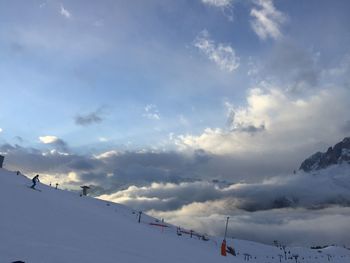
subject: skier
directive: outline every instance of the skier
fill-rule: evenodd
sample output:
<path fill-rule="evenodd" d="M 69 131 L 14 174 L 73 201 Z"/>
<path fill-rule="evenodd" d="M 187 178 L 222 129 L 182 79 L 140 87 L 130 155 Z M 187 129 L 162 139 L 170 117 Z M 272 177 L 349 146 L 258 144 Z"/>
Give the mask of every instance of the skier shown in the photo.
<path fill-rule="evenodd" d="M 40 182 L 38 173 L 32 180 L 33 184 L 31 187 L 33 189 L 35 189 L 35 187 L 38 181 L 39 182 Z"/>

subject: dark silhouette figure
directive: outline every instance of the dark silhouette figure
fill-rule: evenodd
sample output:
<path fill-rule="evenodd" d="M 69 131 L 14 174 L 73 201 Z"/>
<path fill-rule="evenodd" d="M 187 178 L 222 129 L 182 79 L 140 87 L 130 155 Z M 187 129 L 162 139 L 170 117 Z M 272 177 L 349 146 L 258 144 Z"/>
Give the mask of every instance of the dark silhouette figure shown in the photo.
<path fill-rule="evenodd" d="M 35 189 L 35 187 L 38 181 L 39 182 L 40 182 L 38 173 L 32 180 L 33 184 L 31 187 L 33 189 Z"/>

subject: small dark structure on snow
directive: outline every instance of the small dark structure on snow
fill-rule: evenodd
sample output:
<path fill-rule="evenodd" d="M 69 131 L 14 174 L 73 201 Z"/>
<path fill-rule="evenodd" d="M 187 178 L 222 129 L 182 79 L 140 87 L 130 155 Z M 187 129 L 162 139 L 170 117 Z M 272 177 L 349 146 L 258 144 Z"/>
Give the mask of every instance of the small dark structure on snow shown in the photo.
<path fill-rule="evenodd" d="M 87 190 L 91 188 L 88 186 L 81 186 L 82 190 L 82 196 L 87 196 Z"/>
<path fill-rule="evenodd" d="M 141 221 L 142 211 L 139 211 L 138 214 L 138 223 L 142 222 Z"/>
<path fill-rule="evenodd" d="M 3 162 L 5 157 L 1 155 L 0 156 L 0 168 L 4 167 L 3 166 Z"/>

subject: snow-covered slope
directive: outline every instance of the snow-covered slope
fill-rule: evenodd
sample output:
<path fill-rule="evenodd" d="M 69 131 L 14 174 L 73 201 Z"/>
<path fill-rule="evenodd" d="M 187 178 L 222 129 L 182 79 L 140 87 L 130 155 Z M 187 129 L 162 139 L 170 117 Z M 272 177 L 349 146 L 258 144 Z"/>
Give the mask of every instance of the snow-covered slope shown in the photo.
<path fill-rule="evenodd" d="M 244 262 L 244 258 L 250 258 L 250 262 L 280 262 L 280 255 L 283 255 L 282 262 L 295 262 L 295 259 L 284 259 L 284 251 L 279 248 L 246 241 L 228 239 L 228 244 L 236 249 L 237 257 L 229 255 L 225 257 L 220 256 L 220 246 L 221 238 L 211 237 L 209 241 L 202 240 L 193 235 L 193 239 L 187 234 L 177 235 L 177 230 L 175 226 L 160 227 L 154 218 L 142 214 L 142 222 L 138 224 L 136 212 L 124 206 L 86 197 L 81 197 L 75 193 L 59 190 L 41 184 L 37 185 L 41 192 L 27 188 L 32 183 L 26 177 L 1 169 L 0 171 L 0 262 L 3 263 L 21 260 L 27 263 L 66 263 L 79 262 L 83 263 L 148 262 L 156 263 L 165 262 Z M 350 262 L 350 251 L 346 249 L 337 247 L 331 247 L 321 250 L 314 250 L 303 248 L 286 248 L 287 258 L 299 254 L 298 262 L 329 262 L 328 257 L 333 262 Z"/>

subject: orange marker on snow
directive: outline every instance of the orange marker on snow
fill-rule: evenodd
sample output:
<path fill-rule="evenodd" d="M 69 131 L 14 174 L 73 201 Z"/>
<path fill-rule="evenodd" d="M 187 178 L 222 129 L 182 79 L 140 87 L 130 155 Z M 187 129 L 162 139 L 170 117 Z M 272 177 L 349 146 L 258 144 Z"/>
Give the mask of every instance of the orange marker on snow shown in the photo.
<path fill-rule="evenodd" d="M 222 242 L 221 247 L 221 254 L 222 256 L 226 256 L 226 241 L 225 238 Z"/>

